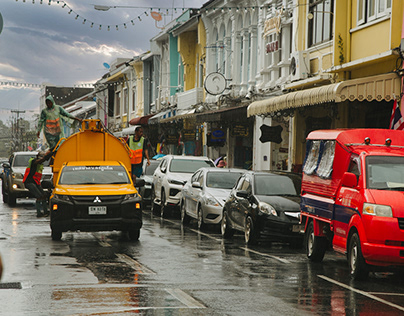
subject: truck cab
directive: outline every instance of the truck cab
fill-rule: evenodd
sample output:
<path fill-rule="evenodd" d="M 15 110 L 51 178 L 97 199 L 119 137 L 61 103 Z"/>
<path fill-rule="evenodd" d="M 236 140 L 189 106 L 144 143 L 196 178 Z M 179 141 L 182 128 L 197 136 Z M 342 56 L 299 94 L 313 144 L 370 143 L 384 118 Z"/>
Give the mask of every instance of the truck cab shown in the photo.
<path fill-rule="evenodd" d="M 311 132 L 307 137 L 306 154 L 303 170 L 301 200 L 301 220 L 305 228 L 305 245 L 308 258 L 313 261 L 322 261 L 327 247 L 331 244 L 334 250 L 346 254 L 352 278 L 356 279 L 365 278 L 373 266 L 404 266 L 404 133 L 400 131 L 380 129 L 347 129 L 345 130 L 324 130 Z"/>
<path fill-rule="evenodd" d="M 54 188 L 50 200 L 50 223 L 53 240 L 58 240 L 62 238 L 62 233 L 68 231 L 106 231 L 119 230 L 128 235 L 131 240 L 135 240 L 139 238 L 142 225 L 142 199 L 135 187 L 130 176 L 131 172 L 130 153 L 129 149 L 124 142 L 104 130 L 100 120 L 84 120 L 80 131 L 66 139 L 61 143 L 54 156 L 53 170 L 54 178 L 53 184 Z"/>

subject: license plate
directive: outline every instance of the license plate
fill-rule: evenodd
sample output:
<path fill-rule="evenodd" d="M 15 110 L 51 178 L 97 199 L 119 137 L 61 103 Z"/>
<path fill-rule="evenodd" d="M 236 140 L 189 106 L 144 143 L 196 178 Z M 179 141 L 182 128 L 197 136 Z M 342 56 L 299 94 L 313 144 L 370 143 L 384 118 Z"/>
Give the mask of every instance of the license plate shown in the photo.
<path fill-rule="evenodd" d="M 292 232 L 300 232 L 302 227 L 302 225 L 293 225 L 292 228 Z"/>
<path fill-rule="evenodd" d="M 106 215 L 107 213 L 107 207 L 105 206 L 90 206 L 89 209 L 89 215 Z"/>

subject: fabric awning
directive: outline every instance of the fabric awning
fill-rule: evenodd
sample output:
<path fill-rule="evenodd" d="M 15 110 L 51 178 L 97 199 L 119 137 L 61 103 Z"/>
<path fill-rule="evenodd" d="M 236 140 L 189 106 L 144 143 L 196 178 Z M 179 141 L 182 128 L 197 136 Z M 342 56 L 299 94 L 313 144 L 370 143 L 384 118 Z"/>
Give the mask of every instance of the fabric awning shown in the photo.
<path fill-rule="evenodd" d="M 176 110 L 172 110 L 170 109 L 158 113 L 154 115 L 154 116 L 150 118 L 148 123 L 151 124 L 156 124 L 160 122 L 160 120 L 164 119 L 165 118 L 171 117 L 175 115 Z"/>
<path fill-rule="evenodd" d="M 198 122 L 208 122 L 223 121 L 232 122 L 242 120 L 246 118 L 247 106 L 248 105 L 242 105 L 240 106 L 228 107 L 216 110 L 205 112 L 200 113 L 196 115 L 196 118 Z"/>
<path fill-rule="evenodd" d="M 179 110 L 177 113 L 177 115 L 171 117 L 165 118 L 160 120 L 160 123 L 167 123 L 176 120 L 178 120 L 193 117 L 195 116 L 195 109 L 189 109 L 185 110 Z"/>
<path fill-rule="evenodd" d="M 147 125 L 150 118 L 154 116 L 156 114 L 150 114 L 143 116 L 134 118 L 129 121 L 129 124 L 132 125 Z"/>
<path fill-rule="evenodd" d="M 380 101 L 384 100 L 389 101 L 400 97 L 400 77 L 395 73 L 391 73 L 381 75 L 350 80 L 310 89 L 293 92 L 280 96 L 275 97 L 268 99 L 253 102 L 248 106 L 247 113 L 247 117 L 289 109 L 332 102 L 342 102 L 347 100 L 352 101 L 356 100 L 361 101 L 371 101 L 375 100 Z"/>

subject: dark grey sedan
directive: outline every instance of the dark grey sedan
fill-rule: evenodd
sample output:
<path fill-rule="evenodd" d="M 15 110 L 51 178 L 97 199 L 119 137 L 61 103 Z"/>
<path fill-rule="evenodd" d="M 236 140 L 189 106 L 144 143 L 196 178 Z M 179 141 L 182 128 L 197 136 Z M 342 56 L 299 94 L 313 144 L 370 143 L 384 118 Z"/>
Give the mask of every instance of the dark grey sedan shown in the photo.
<path fill-rule="evenodd" d="M 224 238 L 231 238 L 235 230 L 244 232 L 245 238 L 245 242 L 249 244 L 255 244 L 262 236 L 270 240 L 287 241 L 294 245 L 301 245 L 302 239 L 299 222 L 300 214 L 299 204 L 300 200 L 301 175 L 293 173 L 272 171 L 268 172 L 246 171 L 238 181 L 232 190 L 224 206 L 221 224 L 221 233 Z"/>

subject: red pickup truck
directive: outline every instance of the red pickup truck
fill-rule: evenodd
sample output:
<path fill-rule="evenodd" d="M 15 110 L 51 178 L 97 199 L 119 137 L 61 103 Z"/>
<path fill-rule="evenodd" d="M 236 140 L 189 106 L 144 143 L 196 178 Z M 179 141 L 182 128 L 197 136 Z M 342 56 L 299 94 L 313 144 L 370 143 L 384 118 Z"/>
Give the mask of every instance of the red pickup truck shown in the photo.
<path fill-rule="evenodd" d="M 312 132 L 307 136 L 306 153 L 303 169 L 301 200 L 301 222 L 305 228 L 305 245 L 308 257 L 311 261 L 320 262 L 330 244 L 337 251 L 347 255 L 351 276 L 355 279 L 366 278 L 372 266 L 397 266 L 404 265 L 404 132 L 384 129 L 342 129 L 338 130 L 321 130 Z"/>

